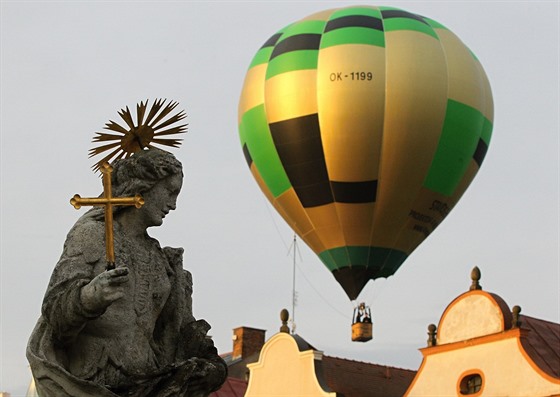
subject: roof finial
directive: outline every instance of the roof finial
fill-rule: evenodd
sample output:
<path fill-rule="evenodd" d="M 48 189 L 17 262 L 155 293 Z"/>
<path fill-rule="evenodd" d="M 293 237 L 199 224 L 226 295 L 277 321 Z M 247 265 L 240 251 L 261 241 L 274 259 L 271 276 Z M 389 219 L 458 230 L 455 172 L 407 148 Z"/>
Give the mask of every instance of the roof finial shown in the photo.
<path fill-rule="evenodd" d="M 437 342 L 436 335 L 437 337 L 437 329 L 436 325 L 432 324 L 429 324 L 428 329 L 428 335 L 429 335 L 427 343 L 428 347 L 436 346 Z"/>
<path fill-rule="evenodd" d="M 476 290 L 482 290 L 482 288 L 479 282 L 481 278 L 481 273 L 480 269 L 476 266 L 472 269 L 471 273 L 472 285 L 471 283 L 470 289 L 471 291 Z"/>
<path fill-rule="evenodd" d="M 516 305 L 512 307 L 512 317 L 513 315 L 512 324 L 512 328 L 519 328 L 521 324 L 520 318 L 521 308 L 520 306 Z"/>
<path fill-rule="evenodd" d="M 282 326 L 280 328 L 280 332 L 286 333 L 290 333 L 289 326 L 288 328 L 289 313 L 287 309 L 282 309 L 281 313 L 280 314 L 280 318 L 282 322 Z"/>

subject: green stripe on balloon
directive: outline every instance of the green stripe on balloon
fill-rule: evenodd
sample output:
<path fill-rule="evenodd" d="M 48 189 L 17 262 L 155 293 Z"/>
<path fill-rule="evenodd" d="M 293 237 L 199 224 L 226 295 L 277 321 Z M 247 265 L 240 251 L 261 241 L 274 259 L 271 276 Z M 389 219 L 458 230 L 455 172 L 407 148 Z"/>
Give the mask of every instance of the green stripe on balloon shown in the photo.
<path fill-rule="evenodd" d="M 437 29 L 442 29 L 449 30 L 449 29 L 440 23 L 432 19 L 425 17 L 424 18 L 424 19 L 432 28 Z"/>
<path fill-rule="evenodd" d="M 335 11 L 330 17 L 326 25 L 321 44 L 321 48 L 327 48 L 335 45 L 350 44 L 361 44 L 374 45 L 384 47 L 385 43 L 381 18 L 381 13 L 378 9 L 358 7 L 351 7 Z"/>
<path fill-rule="evenodd" d="M 439 38 L 432 27 L 426 24 L 413 19 L 405 18 L 392 18 L 383 20 L 385 32 L 406 30 L 411 31 L 415 31 L 423 33 L 435 38 L 439 40 Z"/>
<path fill-rule="evenodd" d="M 329 20 L 333 20 L 340 17 L 360 15 L 369 16 L 379 18 L 381 18 L 381 13 L 379 9 L 368 7 L 361 7 L 350 7 L 337 10 L 331 14 Z"/>
<path fill-rule="evenodd" d="M 275 198 L 282 194 L 291 187 L 291 185 L 280 160 L 274 144 L 266 118 L 264 105 L 259 105 L 247 111 L 243 114 L 239 128 L 242 144 L 246 143 L 250 155 L 256 167 L 267 186 Z"/>
<path fill-rule="evenodd" d="M 434 158 L 424 184 L 426 188 L 447 196 L 452 195 L 468 167 L 484 128 L 484 118 L 480 111 L 459 102 L 449 99 L 442 132 Z"/>
<path fill-rule="evenodd" d="M 303 34 L 322 34 L 326 23 L 326 21 L 314 20 L 308 20 L 304 21 L 297 22 L 283 29 L 283 34 L 279 40 L 278 43 L 292 36 Z"/>
<path fill-rule="evenodd" d="M 390 7 L 380 7 L 381 12 L 383 19 L 384 30 L 387 32 L 404 30 L 422 32 L 439 40 L 438 36 L 425 18 L 416 14 L 405 11 L 401 9 Z"/>
<path fill-rule="evenodd" d="M 351 266 L 351 264 L 348 253 L 348 247 L 339 247 L 327 250 L 320 253 L 319 257 L 321 260 L 330 271 L 337 270 L 341 268 Z M 365 262 L 364 264 L 360 264 L 360 266 L 366 266 Z"/>
<path fill-rule="evenodd" d="M 286 73 L 291 71 L 313 69 L 317 69 L 318 59 L 318 50 L 300 50 L 285 53 L 275 58 L 270 61 L 266 73 L 266 79 L 268 79 L 282 73 Z"/>
<path fill-rule="evenodd" d="M 330 271 L 339 270 L 346 267 L 352 267 L 359 266 L 368 268 L 368 273 L 372 273 L 372 278 L 387 277 L 393 274 L 400 266 L 408 256 L 406 253 L 392 249 L 379 247 L 361 246 L 344 246 L 323 251 L 318 255 L 321 260 Z"/>
<path fill-rule="evenodd" d="M 251 68 L 255 66 L 267 63 L 273 50 L 273 47 L 266 47 L 260 49 L 253 58 L 249 68 Z"/>
<path fill-rule="evenodd" d="M 282 35 L 276 44 L 271 54 L 272 59 L 270 59 L 266 74 L 266 79 L 268 79 L 282 73 L 299 70 L 317 69 L 318 52 L 320 40 L 326 23 L 325 21 L 309 20 L 295 23 L 285 28 Z M 315 39 L 317 43 L 309 44 L 314 48 L 298 48 L 297 44 L 302 44 L 302 38 L 304 42 L 312 43 Z M 297 43 L 294 50 L 289 51 L 289 43 Z M 282 48 L 288 46 L 288 50 L 281 51 L 280 55 L 274 55 Z"/>
<path fill-rule="evenodd" d="M 372 45 L 381 47 L 385 47 L 385 37 L 383 31 L 359 27 L 346 27 L 325 33 L 321 41 L 321 49 L 338 45 L 351 44 L 359 44 Z"/>
<path fill-rule="evenodd" d="M 374 248 L 374 255 L 376 254 L 385 256 L 382 267 L 376 276 L 371 278 L 385 277 L 386 278 L 394 274 L 402 264 L 408 257 L 408 254 L 399 250 L 382 248 Z M 374 258 L 371 263 L 376 263 Z"/>
<path fill-rule="evenodd" d="M 250 64 L 249 69 L 255 66 L 267 63 L 269 60 L 274 47 L 278 41 L 281 37 L 283 33 L 281 30 L 270 37 L 257 52 L 253 58 Z"/>
<path fill-rule="evenodd" d="M 484 118 L 483 122 L 483 126 L 481 135 L 481 139 L 488 145 L 490 144 L 492 134 L 493 126 L 492 122 L 491 122 L 486 118 Z"/>

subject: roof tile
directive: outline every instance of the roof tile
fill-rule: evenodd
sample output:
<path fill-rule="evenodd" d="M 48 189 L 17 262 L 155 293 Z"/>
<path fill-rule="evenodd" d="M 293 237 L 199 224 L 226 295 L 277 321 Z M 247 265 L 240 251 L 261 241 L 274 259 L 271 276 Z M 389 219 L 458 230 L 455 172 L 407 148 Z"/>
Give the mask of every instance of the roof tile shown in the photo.
<path fill-rule="evenodd" d="M 341 394 L 345 397 L 363 397 L 367 396 L 400 397 L 404 395 L 415 375 L 416 371 L 338 358 L 334 357 L 324 356 L 322 360 L 326 383 L 334 391 Z"/>
<path fill-rule="evenodd" d="M 225 382 L 220 389 L 210 394 L 209 397 L 243 397 L 249 384 L 246 381 L 234 378 L 228 377 Z"/>
<path fill-rule="evenodd" d="M 521 343 L 524 349 L 536 365 L 549 375 L 555 378 L 560 378 L 560 324 L 523 315 L 520 316 L 521 324 L 521 328 L 529 330 L 527 337 L 521 339 Z"/>

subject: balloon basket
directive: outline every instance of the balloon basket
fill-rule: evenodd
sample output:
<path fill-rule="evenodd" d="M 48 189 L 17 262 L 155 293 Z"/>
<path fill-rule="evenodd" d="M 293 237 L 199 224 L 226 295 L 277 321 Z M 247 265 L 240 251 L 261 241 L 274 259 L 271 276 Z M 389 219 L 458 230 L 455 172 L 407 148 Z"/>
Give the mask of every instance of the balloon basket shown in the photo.
<path fill-rule="evenodd" d="M 372 323 L 353 323 L 352 326 L 352 341 L 357 342 L 366 342 L 372 339 Z"/>

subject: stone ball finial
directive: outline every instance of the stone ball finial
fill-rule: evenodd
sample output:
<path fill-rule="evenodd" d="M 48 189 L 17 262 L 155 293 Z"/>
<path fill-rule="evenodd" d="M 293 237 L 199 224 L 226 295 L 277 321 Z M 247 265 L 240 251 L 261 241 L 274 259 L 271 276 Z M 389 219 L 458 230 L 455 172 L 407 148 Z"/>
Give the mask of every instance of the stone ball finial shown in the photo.
<path fill-rule="evenodd" d="M 482 288 L 479 282 L 481 278 L 481 273 L 480 269 L 476 266 L 472 269 L 471 273 L 471 277 L 472 283 L 470 287 L 470 290 L 482 290 Z"/>
<path fill-rule="evenodd" d="M 429 324 L 428 327 L 428 339 L 427 343 L 428 347 L 435 346 L 436 346 L 437 343 L 436 338 L 437 332 L 437 328 L 435 324 Z"/>
<path fill-rule="evenodd" d="M 280 332 L 289 333 L 290 331 L 288 325 L 289 313 L 287 309 L 282 309 L 282 311 L 280 313 L 280 318 L 282 322 L 282 326 L 280 328 Z"/>
<path fill-rule="evenodd" d="M 512 309 L 512 317 L 513 315 L 512 324 L 512 328 L 516 328 L 520 327 L 521 323 L 520 319 L 521 307 L 517 305 L 514 305 Z"/>

